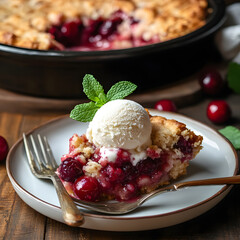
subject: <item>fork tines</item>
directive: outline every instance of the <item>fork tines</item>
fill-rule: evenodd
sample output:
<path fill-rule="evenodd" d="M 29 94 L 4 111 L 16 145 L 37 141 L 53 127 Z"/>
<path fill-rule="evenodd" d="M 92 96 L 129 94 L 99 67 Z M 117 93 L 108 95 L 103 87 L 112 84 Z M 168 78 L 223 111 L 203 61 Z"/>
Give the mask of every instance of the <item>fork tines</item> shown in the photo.
<path fill-rule="evenodd" d="M 23 139 L 26 152 L 29 164 L 31 168 L 35 175 L 37 174 L 35 173 L 39 174 L 46 169 L 53 171 L 55 171 L 58 166 L 54 158 L 50 147 L 46 137 L 45 136 L 43 137 L 39 134 L 38 133 L 36 141 L 32 134 L 29 136 L 30 140 L 29 142 L 25 134 L 23 134 Z"/>

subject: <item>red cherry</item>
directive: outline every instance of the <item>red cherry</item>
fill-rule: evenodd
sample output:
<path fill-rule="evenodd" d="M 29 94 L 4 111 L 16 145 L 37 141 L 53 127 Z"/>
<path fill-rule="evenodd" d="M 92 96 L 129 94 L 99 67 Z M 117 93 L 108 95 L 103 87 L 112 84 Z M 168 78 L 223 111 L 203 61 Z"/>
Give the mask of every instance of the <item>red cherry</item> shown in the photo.
<path fill-rule="evenodd" d="M 50 34 L 54 36 L 57 40 L 61 38 L 62 36 L 62 34 L 58 26 L 52 26 L 48 31 Z"/>
<path fill-rule="evenodd" d="M 214 123 L 220 124 L 225 122 L 230 119 L 231 115 L 231 110 L 228 104 L 223 100 L 216 100 L 211 102 L 210 102 L 207 108 L 207 115 L 210 120 Z"/>
<path fill-rule="evenodd" d="M 73 183 L 75 180 L 83 174 L 82 167 L 81 163 L 77 160 L 72 158 L 67 158 L 61 163 L 58 170 L 59 172 L 60 178 L 64 180 L 64 181 L 71 182 Z"/>
<path fill-rule="evenodd" d="M 9 149 L 8 144 L 4 137 L 0 136 L 0 161 L 6 160 L 5 159 L 6 157 Z"/>
<path fill-rule="evenodd" d="M 201 75 L 199 79 L 199 82 L 202 89 L 204 93 L 205 93 L 208 95 L 215 96 L 221 93 L 223 89 L 224 83 L 223 79 L 219 73 L 215 70 L 211 70 L 211 71 L 206 72 Z"/>
<path fill-rule="evenodd" d="M 64 36 L 71 39 L 76 37 L 79 31 L 79 22 L 73 21 L 69 22 L 64 23 L 62 27 L 61 26 L 61 31 L 63 35 Z"/>
<path fill-rule="evenodd" d="M 177 110 L 176 106 L 173 101 L 166 99 L 165 99 L 158 101 L 155 105 L 155 109 L 159 110 L 160 111 L 165 111 L 176 112 Z"/>
<path fill-rule="evenodd" d="M 73 188 L 74 192 L 77 196 L 79 199 L 87 201 L 94 201 L 92 202 L 99 200 L 100 192 L 99 190 L 100 186 L 98 182 L 95 178 L 88 176 L 84 176 L 79 178 L 74 182 Z"/>
<path fill-rule="evenodd" d="M 102 25 L 100 26 L 99 30 L 99 34 L 103 37 L 107 37 L 114 33 L 117 29 L 117 26 L 122 23 L 123 20 L 119 17 L 116 17 L 111 20 L 108 20 L 104 21 Z"/>

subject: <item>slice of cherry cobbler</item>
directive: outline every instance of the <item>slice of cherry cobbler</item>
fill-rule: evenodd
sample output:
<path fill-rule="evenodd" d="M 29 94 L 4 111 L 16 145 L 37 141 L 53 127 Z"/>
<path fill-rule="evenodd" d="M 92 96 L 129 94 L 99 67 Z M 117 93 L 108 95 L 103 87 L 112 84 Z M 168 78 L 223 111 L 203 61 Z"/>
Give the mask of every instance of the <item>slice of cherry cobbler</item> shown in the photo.
<path fill-rule="evenodd" d="M 182 175 L 186 174 L 186 169 L 190 161 L 195 157 L 202 147 L 202 136 L 198 136 L 192 131 L 185 127 L 186 125 L 175 120 L 170 120 L 160 116 L 152 116 L 139 104 L 131 100 L 115 99 L 112 93 L 114 92 L 119 96 L 119 91 L 123 89 L 123 84 L 119 84 L 117 88 L 110 89 L 106 96 L 101 99 L 107 99 L 110 97 L 115 100 L 108 101 L 96 111 L 92 120 L 89 124 L 86 134 L 80 135 L 74 134 L 70 139 L 69 148 L 69 152 L 61 158 L 62 162 L 59 167 L 57 172 L 63 183 L 70 195 L 81 200 L 94 201 L 98 201 L 106 199 L 127 200 L 133 199 L 144 193 L 149 192 L 161 186 L 166 184 Z M 86 114 L 86 104 L 81 107 L 77 107 L 77 112 Z M 87 107 L 95 106 L 92 102 Z M 84 92 L 91 95 L 89 90 Z M 98 87 L 94 90 L 99 91 Z M 99 104 L 100 99 L 96 100 Z M 90 84 L 82 84 L 87 86 Z M 93 111 L 90 107 L 89 111 Z"/>

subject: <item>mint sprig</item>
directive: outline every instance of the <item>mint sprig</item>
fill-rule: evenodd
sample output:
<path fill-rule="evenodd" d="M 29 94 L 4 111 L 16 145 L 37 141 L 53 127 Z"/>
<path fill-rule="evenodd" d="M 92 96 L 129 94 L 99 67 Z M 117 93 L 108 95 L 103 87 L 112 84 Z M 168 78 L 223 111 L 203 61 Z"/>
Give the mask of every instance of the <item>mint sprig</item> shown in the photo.
<path fill-rule="evenodd" d="M 225 136 L 233 145 L 236 150 L 240 150 L 240 130 L 237 128 L 233 126 L 228 126 L 224 128 L 219 130 L 219 132 Z"/>
<path fill-rule="evenodd" d="M 75 106 L 73 110 L 71 111 L 70 116 L 72 119 L 83 122 L 87 122 L 91 121 L 99 108 L 109 101 L 115 100 L 118 99 L 122 99 L 124 98 L 133 92 L 137 87 L 136 85 L 128 81 L 121 81 L 113 85 L 110 89 L 105 95 L 103 87 L 91 74 L 86 74 L 83 79 L 83 91 L 86 95 L 91 101 L 92 102 L 80 104 Z"/>
<path fill-rule="evenodd" d="M 240 94 L 240 64 L 233 62 L 231 62 L 228 67 L 228 71 L 227 76 L 228 84 L 229 88 L 230 88 L 235 92 L 239 94 Z"/>

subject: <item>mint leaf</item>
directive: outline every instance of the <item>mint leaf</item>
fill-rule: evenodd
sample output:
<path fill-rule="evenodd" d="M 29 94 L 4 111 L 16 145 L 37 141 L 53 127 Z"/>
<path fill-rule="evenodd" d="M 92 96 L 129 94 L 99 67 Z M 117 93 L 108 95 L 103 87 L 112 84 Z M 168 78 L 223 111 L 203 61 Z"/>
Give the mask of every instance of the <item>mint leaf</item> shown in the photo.
<path fill-rule="evenodd" d="M 232 62 L 229 64 L 227 76 L 228 84 L 229 88 L 230 88 L 235 92 L 240 94 L 240 65 L 238 63 Z"/>
<path fill-rule="evenodd" d="M 77 105 L 74 108 L 71 112 L 70 114 L 70 118 L 71 118 L 78 121 L 84 122 L 88 122 L 92 120 L 95 114 L 99 108 L 94 102 L 88 102 L 90 103 L 85 103 Z"/>
<path fill-rule="evenodd" d="M 83 79 L 83 90 L 84 92 L 90 100 L 91 100 L 98 103 L 99 101 L 102 105 L 104 104 L 108 101 L 106 101 L 106 96 L 104 92 L 103 86 L 92 76 L 94 75 L 86 74 Z"/>
<path fill-rule="evenodd" d="M 228 126 L 224 128 L 218 131 L 225 136 L 233 145 L 236 150 L 240 150 L 240 130 L 237 128 L 233 126 Z"/>
<path fill-rule="evenodd" d="M 136 85 L 128 81 L 120 81 L 112 86 L 111 88 L 107 93 L 107 101 L 115 100 L 118 99 L 122 99 L 131 94 L 137 87 Z"/>

